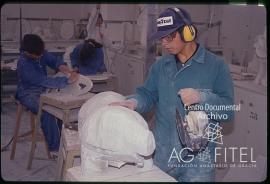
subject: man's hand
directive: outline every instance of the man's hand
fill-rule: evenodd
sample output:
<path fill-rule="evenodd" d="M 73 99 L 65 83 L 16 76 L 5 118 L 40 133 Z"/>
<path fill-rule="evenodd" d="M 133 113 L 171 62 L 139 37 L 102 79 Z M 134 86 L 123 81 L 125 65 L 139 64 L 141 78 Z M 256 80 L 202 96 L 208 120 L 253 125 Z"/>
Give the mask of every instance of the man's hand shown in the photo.
<path fill-rule="evenodd" d="M 68 84 L 71 84 L 77 81 L 79 77 L 79 74 L 75 72 L 71 72 L 69 73 L 70 75 L 68 79 Z"/>
<path fill-rule="evenodd" d="M 128 108 L 132 110 L 135 110 L 137 105 L 137 100 L 133 99 L 128 99 L 130 100 L 127 100 L 119 102 L 114 102 L 109 104 L 109 105 L 116 106 L 122 106 Z"/>
<path fill-rule="evenodd" d="M 68 73 L 72 72 L 66 64 L 63 64 L 58 67 L 59 71 L 65 74 L 70 74 Z"/>
<path fill-rule="evenodd" d="M 73 69 L 73 71 L 79 73 L 79 69 L 76 65 Z"/>
<path fill-rule="evenodd" d="M 193 104 L 199 103 L 201 101 L 200 96 L 200 94 L 198 90 L 191 88 L 187 88 L 179 90 L 178 94 L 181 96 L 182 101 L 185 106 L 189 106 Z"/>

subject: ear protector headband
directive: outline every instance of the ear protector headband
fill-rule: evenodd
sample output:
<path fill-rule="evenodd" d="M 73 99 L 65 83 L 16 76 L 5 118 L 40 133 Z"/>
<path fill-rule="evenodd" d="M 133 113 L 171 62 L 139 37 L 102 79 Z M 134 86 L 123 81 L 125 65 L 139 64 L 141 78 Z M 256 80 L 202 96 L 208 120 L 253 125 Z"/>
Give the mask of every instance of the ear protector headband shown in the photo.
<path fill-rule="evenodd" d="M 192 24 L 184 15 L 181 9 L 174 7 L 176 8 L 168 8 L 170 9 L 176 13 L 184 22 L 185 24 L 182 29 L 182 30 L 179 31 L 181 37 L 184 42 L 188 42 L 193 41 L 196 37 L 196 30 L 194 26 Z"/>

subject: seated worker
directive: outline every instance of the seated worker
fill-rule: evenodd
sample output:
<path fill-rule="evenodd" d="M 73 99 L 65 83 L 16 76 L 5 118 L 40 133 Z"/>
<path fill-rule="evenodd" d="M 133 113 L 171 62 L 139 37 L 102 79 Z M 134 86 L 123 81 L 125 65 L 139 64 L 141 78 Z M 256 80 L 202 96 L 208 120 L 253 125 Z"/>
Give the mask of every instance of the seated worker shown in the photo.
<path fill-rule="evenodd" d="M 17 66 L 17 71 L 18 83 L 17 87 L 16 98 L 22 105 L 26 106 L 29 110 L 37 115 L 39 106 L 39 101 L 41 93 L 45 92 L 47 88 L 64 88 L 67 84 L 75 82 L 78 78 L 78 73 L 70 71 L 66 64 L 63 61 L 57 60 L 57 58 L 45 50 L 45 46 L 43 41 L 38 35 L 32 34 L 26 34 L 23 38 L 21 45 L 20 51 L 20 55 Z M 59 148 L 60 138 L 61 123 L 57 123 L 57 119 L 52 115 L 44 111 L 41 117 L 41 127 L 48 145 L 49 151 L 54 152 L 58 151 Z M 55 70 L 57 70 L 66 74 L 70 77 L 48 77 L 46 69 L 47 66 Z"/>
<path fill-rule="evenodd" d="M 73 69 L 83 75 L 91 75 L 99 73 L 102 73 L 107 71 L 105 66 L 104 61 L 103 45 L 99 43 L 92 39 L 88 39 L 83 42 L 79 44 L 75 47 L 70 55 L 71 63 Z"/>

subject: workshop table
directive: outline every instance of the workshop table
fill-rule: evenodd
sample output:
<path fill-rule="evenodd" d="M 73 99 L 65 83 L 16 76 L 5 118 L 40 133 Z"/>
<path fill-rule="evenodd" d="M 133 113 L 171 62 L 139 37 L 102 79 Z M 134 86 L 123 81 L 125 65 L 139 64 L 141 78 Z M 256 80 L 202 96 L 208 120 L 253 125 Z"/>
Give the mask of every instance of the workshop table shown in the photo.
<path fill-rule="evenodd" d="M 74 96 L 69 94 L 65 94 L 57 92 L 53 92 L 49 93 L 45 93 L 40 96 L 40 100 L 39 109 L 37 117 L 36 128 L 35 126 L 34 133 L 31 147 L 31 151 L 29 157 L 27 169 L 31 169 L 32 163 L 34 157 L 37 139 L 37 135 L 41 122 L 40 122 L 42 111 L 46 111 L 50 113 L 59 119 L 63 120 L 63 125 L 67 124 L 65 123 L 73 122 L 78 120 L 78 113 L 80 108 L 87 100 L 95 95 L 95 94 L 89 92 L 85 94 L 78 96 Z"/>

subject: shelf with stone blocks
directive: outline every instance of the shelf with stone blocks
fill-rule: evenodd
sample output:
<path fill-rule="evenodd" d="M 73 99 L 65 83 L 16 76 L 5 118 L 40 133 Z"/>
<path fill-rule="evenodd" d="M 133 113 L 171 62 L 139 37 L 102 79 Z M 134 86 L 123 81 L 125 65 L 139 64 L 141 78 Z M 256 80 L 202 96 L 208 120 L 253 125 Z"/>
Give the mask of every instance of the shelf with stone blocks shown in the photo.
<path fill-rule="evenodd" d="M 47 42 L 49 43 L 58 41 L 56 42 L 79 42 L 83 40 L 84 39 L 72 39 L 66 40 L 62 39 L 52 40 L 46 40 L 45 38 L 44 42 L 46 43 Z M 1 40 L 1 44 L 3 48 L 4 47 L 10 45 L 19 45 L 19 41 L 9 40 Z"/>
<path fill-rule="evenodd" d="M 23 20 L 36 21 L 61 21 L 70 20 L 74 21 L 74 19 L 68 18 L 43 18 L 27 17 L 20 18 L 18 17 L 9 17 L 5 18 L 9 21 L 16 20 L 21 20 L 19 19 Z M 79 19 L 83 21 L 84 20 L 86 19 Z"/>
<path fill-rule="evenodd" d="M 67 47 L 79 44 L 79 43 L 83 41 L 81 39 L 77 39 L 65 40 L 60 39 L 58 40 L 44 40 L 46 49 L 49 51 L 47 52 L 57 52 L 64 53 Z M 15 54 L 19 54 L 19 41 L 1 41 L 2 49 L 3 56 L 4 55 Z"/>

